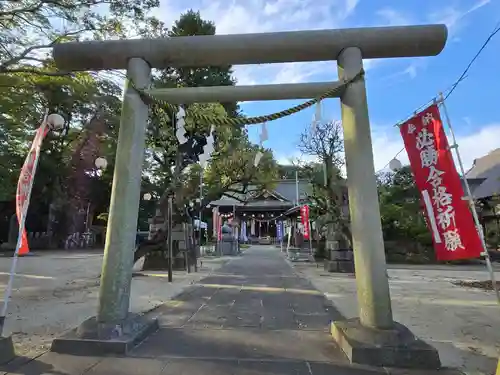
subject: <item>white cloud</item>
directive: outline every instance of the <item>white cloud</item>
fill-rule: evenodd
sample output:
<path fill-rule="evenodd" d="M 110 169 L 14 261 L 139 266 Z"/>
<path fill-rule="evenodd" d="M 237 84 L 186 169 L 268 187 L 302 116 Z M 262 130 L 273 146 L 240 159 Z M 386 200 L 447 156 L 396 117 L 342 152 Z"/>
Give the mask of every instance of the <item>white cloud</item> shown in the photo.
<path fill-rule="evenodd" d="M 180 2 L 180 0 L 161 0 L 161 13 L 167 25 L 171 25 L 180 13 L 190 8 L 199 9 L 203 18 L 215 22 L 218 34 L 252 33 L 297 30 L 343 28 L 353 24 L 352 20 L 360 0 L 199 0 L 195 2 Z M 271 64 L 257 66 L 235 66 L 235 74 L 239 84 L 276 83 L 295 83 L 307 81 L 323 72 L 332 71 L 331 80 L 336 76 L 336 68 L 330 63 L 309 63 Z M 374 26 L 389 26 L 436 22 L 446 23 L 455 37 L 463 20 L 466 16 L 488 4 L 492 0 L 477 0 L 474 4 L 465 9 L 450 6 L 440 7 L 426 16 L 418 18 L 407 14 L 398 8 L 384 7 L 376 12 Z M 414 79 L 423 66 L 412 61 L 399 75 Z M 372 68 L 381 64 L 383 60 L 371 60 L 366 62 L 366 67 Z"/>
<path fill-rule="evenodd" d="M 381 18 L 384 26 L 400 26 L 413 24 L 415 21 L 400 11 L 390 7 L 386 7 L 376 11 L 376 15 Z"/>
<path fill-rule="evenodd" d="M 491 151 L 500 147 L 500 123 L 494 123 L 480 127 L 474 134 L 457 134 L 457 142 L 462 160 L 466 171 L 471 168 L 474 160 L 487 154 Z M 409 164 L 408 156 L 405 150 L 401 151 L 404 147 L 402 139 L 398 128 L 390 125 L 385 127 L 375 126 L 372 130 L 372 144 L 374 156 L 374 164 L 376 172 L 383 170 L 389 171 L 388 164 L 398 153 L 397 158 L 405 165 Z M 298 159 L 306 162 L 317 161 L 317 158 L 306 155 L 302 155 L 295 147 L 293 152 L 285 154 L 276 154 L 275 156 L 279 164 L 289 164 Z M 458 162 L 455 156 L 455 163 L 458 170 L 459 167 Z M 448 142 L 451 143 L 450 137 Z"/>
<path fill-rule="evenodd" d="M 456 35 L 463 25 L 464 18 L 472 13 L 489 4 L 492 0 L 477 0 L 471 7 L 468 1 L 470 7 L 465 9 L 461 9 L 456 7 L 451 6 L 439 7 L 436 11 L 429 14 L 428 21 L 435 23 L 443 23 L 447 25 L 449 31 L 449 35 L 452 40 L 458 40 Z"/>
<path fill-rule="evenodd" d="M 202 0 L 198 8 L 203 18 L 214 22 L 217 28 L 217 34 L 254 33 L 282 31 L 339 28 L 345 26 L 346 19 L 352 16 L 359 0 L 248 0 L 216 1 Z M 295 83 L 307 81 L 310 77 L 330 68 L 336 75 L 336 67 L 331 63 L 314 63 L 269 64 L 258 66 L 235 66 L 235 75 L 239 84 L 276 83 Z M 193 5 L 177 5 L 178 9 L 174 12 L 173 8 L 176 3 L 164 0 L 162 6 L 162 14 L 178 14 Z M 167 19 L 167 25 L 171 24 L 173 20 Z M 163 11 L 164 7 L 168 12 Z"/>
<path fill-rule="evenodd" d="M 468 170 L 472 165 L 474 159 L 481 157 L 493 150 L 500 147 L 500 123 L 495 123 L 480 127 L 475 133 L 471 134 L 457 134 L 457 142 L 465 170 Z M 388 162 L 403 148 L 403 142 L 397 127 L 387 127 L 385 131 L 376 130 L 372 132 L 375 164 L 375 170 L 377 171 L 387 166 Z M 409 160 L 406 151 L 402 151 L 397 158 L 404 164 L 408 164 Z M 458 162 L 455 157 L 455 162 L 458 169 Z M 452 143 L 450 137 L 448 142 Z M 474 129 L 478 129 L 475 125 Z"/>
<path fill-rule="evenodd" d="M 491 0 L 478 0 L 473 5 L 468 8 L 462 8 L 451 6 L 439 6 L 436 10 L 428 14 L 426 17 L 418 19 L 405 13 L 401 10 L 390 7 L 384 7 L 377 11 L 376 15 L 379 19 L 378 26 L 398 26 L 415 24 L 430 23 L 447 24 L 450 41 L 459 41 L 458 34 L 465 24 L 465 17 L 483 7 L 491 2 Z M 408 78 L 412 79 L 416 78 L 419 72 L 425 69 L 428 61 L 424 58 L 416 58 L 411 60 L 408 66 L 401 71 L 395 73 L 387 78 Z"/>
<path fill-rule="evenodd" d="M 284 165 L 288 165 L 300 163 L 316 162 L 319 160 L 317 157 L 303 154 L 299 151 L 295 150 L 294 152 L 285 154 L 286 155 L 279 154 L 275 155 L 276 161 L 277 159 L 278 164 Z"/>

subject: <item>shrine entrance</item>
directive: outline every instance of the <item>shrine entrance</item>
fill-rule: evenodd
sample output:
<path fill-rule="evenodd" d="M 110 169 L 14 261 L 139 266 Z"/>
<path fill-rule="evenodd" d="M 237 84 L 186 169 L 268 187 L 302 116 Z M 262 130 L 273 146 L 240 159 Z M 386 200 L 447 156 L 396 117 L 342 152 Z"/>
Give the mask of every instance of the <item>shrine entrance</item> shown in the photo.
<path fill-rule="evenodd" d="M 141 169 L 144 155 L 146 122 L 148 118 L 148 99 L 172 105 L 200 102 L 250 101 L 316 98 L 301 105 L 275 114 L 244 119 L 228 119 L 227 124 L 257 124 L 295 113 L 325 98 L 340 97 L 343 125 L 353 243 L 355 260 L 359 320 L 334 322 L 331 333 L 352 361 L 367 363 L 377 357 L 378 365 L 394 365 L 398 353 L 403 353 L 408 357 L 413 349 L 423 364 L 425 353 L 414 347 L 412 336 L 400 325 L 393 321 L 381 226 L 363 67 L 363 59 L 409 57 L 438 55 L 443 49 L 447 39 L 446 25 L 413 26 L 282 32 L 258 34 L 195 36 L 141 40 L 142 39 L 62 43 L 54 47 L 54 59 L 59 69 L 66 71 L 117 69 L 127 69 L 128 82 L 124 98 L 118 143 L 100 292 L 100 300 L 97 322 L 110 327 L 125 326 L 129 315 L 129 297 L 137 216 L 140 197 Z M 151 68 L 219 66 L 336 60 L 339 80 L 335 82 L 272 85 L 150 89 Z M 352 346 L 359 342 L 379 353 L 363 360 Z"/>

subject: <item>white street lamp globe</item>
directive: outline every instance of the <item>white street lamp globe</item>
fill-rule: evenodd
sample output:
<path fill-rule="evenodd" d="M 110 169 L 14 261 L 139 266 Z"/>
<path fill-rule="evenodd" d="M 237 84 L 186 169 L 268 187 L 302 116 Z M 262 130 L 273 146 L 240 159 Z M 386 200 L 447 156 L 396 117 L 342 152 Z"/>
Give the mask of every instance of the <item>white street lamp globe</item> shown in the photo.
<path fill-rule="evenodd" d="M 96 168 L 104 170 L 107 166 L 107 161 L 106 159 L 102 157 L 98 157 L 97 159 L 96 157 L 95 164 Z"/>
<path fill-rule="evenodd" d="M 152 199 L 152 197 L 151 193 L 147 192 L 149 193 L 145 193 L 143 196 L 143 199 L 146 201 L 148 201 Z"/>
<path fill-rule="evenodd" d="M 64 119 L 61 115 L 53 113 L 53 114 L 48 115 L 47 118 L 46 122 L 50 129 L 53 130 L 60 130 L 63 128 L 64 124 Z"/>
<path fill-rule="evenodd" d="M 394 158 L 389 163 L 389 168 L 393 171 L 397 171 L 402 168 L 402 164 L 398 159 Z"/>

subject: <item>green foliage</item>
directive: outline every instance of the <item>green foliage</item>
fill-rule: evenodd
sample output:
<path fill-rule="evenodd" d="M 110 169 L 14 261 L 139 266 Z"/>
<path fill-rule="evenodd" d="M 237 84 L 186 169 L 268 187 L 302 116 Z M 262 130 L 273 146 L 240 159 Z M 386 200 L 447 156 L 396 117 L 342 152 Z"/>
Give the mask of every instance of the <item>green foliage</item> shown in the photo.
<path fill-rule="evenodd" d="M 276 177 L 275 163 L 271 153 L 267 150 L 257 170 L 253 165 L 253 160 L 259 148 L 249 142 L 246 131 L 242 127 L 222 126 L 215 128 L 216 136 L 215 152 L 204 176 L 206 187 L 204 194 L 216 200 L 227 189 L 234 184 L 255 182 L 263 186 Z M 177 153 L 174 124 L 172 120 L 175 114 L 162 109 L 151 113 L 147 137 L 147 166 L 144 172 L 145 179 L 149 189 L 153 189 L 159 195 L 171 185 L 173 169 Z M 235 81 L 232 76 L 232 68 L 228 67 L 180 68 L 169 68 L 155 73 L 155 87 L 188 87 L 233 85 Z M 159 22 L 151 32 L 151 36 L 175 37 L 193 35 L 214 35 L 216 30 L 214 23 L 202 19 L 199 12 L 190 10 L 181 15 L 169 31 Z M 233 117 L 238 115 L 238 106 L 234 103 L 203 103 L 186 106 L 186 130 L 192 134 L 208 135 L 211 124 L 199 124 L 192 121 L 192 115 L 200 112 L 214 118 Z M 192 166 L 182 176 L 182 191 L 178 192 L 183 203 L 199 198 L 199 166 Z"/>
<path fill-rule="evenodd" d="M 432 240 L 430 232 L 426 224 L 422 209 L 419 191 L 415 184 L 411 170 L 409 166 L 405 166 L 396 172 L 387 174 L 384 176 L 379 176 L 379 194 L 381 217 L 384 238 L 386 242 L 386 252 L 389 260 L 400 261 L 427 262 L 433 260 Z"/>
<path fill-rule="evenodd" d="M 41 0 L 33 1 L 22 0 L 14 2 L 0 2 L 0 201 L 13 201 L 20 168 L 25 159 L 35 129 L 39 126 L 46 111 L 62 115 L 66 121 L 66 128 L 62 133 L 50 134 L 44 142 L 32 195 L 27 225 L 29 230 L 46 230 L 49 206 L 54 207 L 61 214 L 71 215 L 72 211 L 79 207 L 68 207 L 68 202 L 77 194 L 68 183 L 75 174 L 81 174 L 89 183 L 85 190 L 94 207 L 98 212 L 107 210 L 112 177 L 114 153 L 121 106 L 121 83 L 116 75 L 109 74 L 75 73 L 70 75 L 58 72 L 50 55 L 50 47 L 57 43 L 74 40 L 124 37 L 126 24 L 145 25 L 150 21 L 146 14 L 151 7 L 159 5 L 157 0 L 124 0 L 111 2 L 90 0 L 78 1 Z M 98 142 L 101 155 L 108 160 L 108 169 L 99 178 L 93 169 L 93 159 L 97 155 L 85 155 L 85 159 L 90 157 L 91 170 L 75 171 L 74 155 L 80 147 L 84 147 L 91 130 L 87 128 L 90 121 L 97 114 L 104 119 L 106 130 Z M 63 223 L 68 220 L 61 215 L 58 222 Z M 65 228 L 56 229 L 64 232 Z"/>
<path fill-rule="evenodd" d="M 278 175 L 280 179 L 295 179 L 297 174 L 298 179 L 306 179 L 310 177 L 309 175 L 302 166 L 298 165 L 289 164 L 285 165 L 286 164 L 282 164 L 278 166 Z"/>
<path fill-rule="evenodd" d="M 60 215 L 59 222 L 69 222 L 87 201 L 91 202 L 91 215 L 102 223 L 106 223 L 113 175 L 114 161 L 121 109 L 121 88 L 123 77 L 116 73 L 102 72 L 98 74 L 85 72 L 69 74 L 58 71 L 50 55 L 50 46 L 67 41 L 123 38 L 133 30 L 140 37 L 173 37 L 192 35 L 213 35 L 216 31 L 215 23 L 201 19 L 200 13 L 190 10 L 181 15 L 170 29 L 159 20 L 151 16 L 149 11 L 159 5 L 159 0 L 119 0 L 115 1 L 73 0 L 22 0 L 14 2 L 0 2 L 0 92 L 0 202 L 14 199 L 18 176 L 32 138 L 46 111 L 62 115 L 67 123 L 63 132 L 49 135 L 44 144 L 32 195 L 30 215 L 38 216 L 37 222 L 46 224 L 49 207 L 56 207 Z M 204 175 L 206 199 L 217 199 L 225 190 L 237 184 L 265 186 L 277 177 L 277 167 L 271 152 L 266 149 L 258 169 L 252 164 L 259 147 L 250 143 L 245 128 L 225 126 L 216 128 L 217 140 L 213 158 Z M 155 215 L 156 205 L 165 191 L 172 187 L 172 166 L 176 160 L 177 146 L 172 119 L 176 114 L 161 110 L 150 111 L 146 140 L 146 155 L 142 190 L 153 195 L 152 201 L 141 201 L 139 216 L 139 228 L 147 230 L 147 219 Z M 233 85 L 232 66 L 223 67 L 185 68 L 170 68 L 153 72 L 154 85 L 158 87 L 185 87 Z M 213 117 L 239 116 L 237 102 L 193 104 L 187 107 L 186 129 L 194 134 L 208 134 L 209 125 L 193 123 L 190 115 L 200 111 Z M 199 167 L 194 165 L 182 172 L 178 195 L 184 203 L 199 196 Z M 94 168 L 93 161 L 96 156 L 106 157 L 109 167 L 100 175 Z M 103 122 L 104 129 L 96 139 L 92 121 Z M 79 181 L 85 181 L 85 188 L 77 192 Z M 79 154 L 91 146 L 91 154 Z M 68 228 L 58 228 L 63 235 Z"/>
<path fill-rule="evenodd" d="M 73 40 L 116 38 L 125 37 L 127 30 L 126 25 L 131 24 L 139 28 L 151 22 L 151 18 L 146 15 L 151 8 L 159 6 L 159 0 L 127 0 L 107 1 L 85 0 L 21 0 L 19 1 L 6 1 L 0 2 L 0 44 L 0 73 L 30 72 L 36 74 L 49 71 L 53 68 L 48 57 L 48 48 L 58 43 Z"/>

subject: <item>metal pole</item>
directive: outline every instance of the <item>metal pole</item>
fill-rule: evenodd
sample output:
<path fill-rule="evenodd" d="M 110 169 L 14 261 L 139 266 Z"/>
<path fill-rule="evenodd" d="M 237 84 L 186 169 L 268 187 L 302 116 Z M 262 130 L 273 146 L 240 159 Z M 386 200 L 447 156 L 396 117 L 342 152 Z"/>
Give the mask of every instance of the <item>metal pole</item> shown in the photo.
<path fill-rule="evenodd" d="M 216 246 L 217 255 L 222 256 L 222 251 L 219 239 L 219 233 L 221 233 L 221 229 L 222 225 L 222 218 L 218 208 L 217 206 L 217 211 L 216 234 L 216 239 L 217 237 Z M 221 234 L 221 238 L 222 238 L 222 234 Z"/>
<path fill-rule="evenodd" d="M 298 170 L 296 170 L 295 173 L 295 178 L 296 200 L 296 204 L 298 207 L 299 203 L 299 187 L 298 174 Z"/>
<path fill-rule="evenodd" d="M 173 215 L 172 214 L 172 205 L 173 207 L 172 200 L 172 196 L 170 196 L 168 200 L 167 216 L 168 218 L 168 255 L 169 259 L 168 264 L 168 282 L 172 282 L 173 280 L 173 240 L 172 231 L 173 227 L 172 220 Z"/>
<path fill-rule="evenodd" d="M 87 233 L 89 231 L 89 227 L 88 223 L 89 219 L 90 203 L 90 200 L 87 204 L 86 214 L 85 225 L 85 232 Z"/>
<path fill-rule="evenodd" d="M 109 215 L 103 261 L 99 295 L 98 322 L 114 324 L 125 319 L 128 313 L 133 262 L 133 251 L 135 244 L 140 196 L 141 175 L 144 157 L 146 124 L 148 117 L 148 107 L 141 99 L 137 92 L 127 84 L 124 95 L 118 140 Z M 151 69 L 147 62 L 139 58 L 131 58 L 128 63 L 127 75 L 132 79 L 139 88 L 146 88 L 150 83 L 150 73 Z"/>
<path fill-rule="evenodd" d="M 188 274 L 189 272 L 190 274 L 190 269 L 189 254 L 191 238 L 189 229 L 189 225 L 183 224 L 183 228 L 185 243 L 187 247 L 184 252 L 184 256 L 185 268 Z M 193 227 L 194 223 L 194 219 L 191 219 L 191 224 Z"/>
<path fill-rule="evenodd" d="M 201 226 L 202 222 L 203 200 L 203 168 L 201 168 L 200 173 L 200 184 L 199 188 L 200 190 L 200 194 L 199 198 L 200 198 L 199 219 L 199 229 L 198 227 L 199 233 L 199 245 L 198 243 L 200 253 L 201 255 L 201 250 L 202 230 Z M 198 267 L 197 258 L 198 254 L 195 246 L 195 272 L 198 272 Z"/>
<path fill-rule="evenodd" d="M 308 224 L 309 240 L 310 250 L 310 254 L 313 255 L 312 238 L 312 227 L 310 219 L 308 219 L 307 226 Z"/>
<path fill-rule="evenodd" d="M 496 279 L 487 248 L 484 236 L 484 233 L 478 217 L 470 187 L 467 180 L 465 171 L 454 133 L 442 93 L 440 93 L 440 100 L 448 127 L 449 128 L 453 144 L 449 147 L 455 149 L 455 154 L 456 154 L 461 174 L 466 191 L 467 197 L 474 221 L 479 234 L 482 246 L 488 272 L 492 283 L 492 287 L 495 292 L 498 304 L 500 304 L 500 292 L 496 283 Z"/>
<path fill-rule="evenodd" d="M 341 107 L 346 161 L 349 189 L 350 210 L 356 274 L 357 291 L 360 321 L 362 325 L 377 329 L 392 329 L 393 321 L 381 223 L 377 186 L 375 174 L 365 83 L 362 77 L 348 86 L 341 98 Z M 360 49 L 352 46 L 343 50 L 338 57 L 338 70 L 339 78 L 344 79 L 351 77 L 363 70 L 362 55 Z"/>

